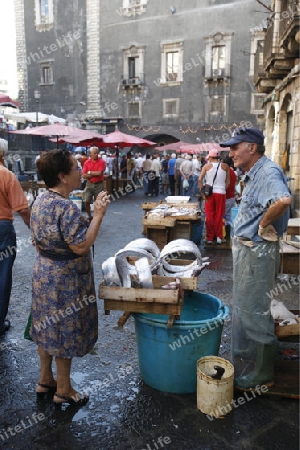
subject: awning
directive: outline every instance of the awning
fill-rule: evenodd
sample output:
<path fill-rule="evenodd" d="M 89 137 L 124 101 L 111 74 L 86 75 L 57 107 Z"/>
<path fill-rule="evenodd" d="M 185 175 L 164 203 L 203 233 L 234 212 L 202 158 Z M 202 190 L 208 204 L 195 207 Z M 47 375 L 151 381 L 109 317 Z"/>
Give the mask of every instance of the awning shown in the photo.
<path fill-rule="evenodd" d="M 41 112 L 35 113 L 37 112 L 25 112 L 23 113 L 9 113 L 5 114 L 6 119 L 9 120 L 13 121 L 17 123 L 36 123 L 37 116 L 38 114 L 38 123 L 47 123 L 51 124 L 56 123 L 65 123 L 65 119 L 57 117 L 52 114 L 50 115 L 41 113 Z"/>

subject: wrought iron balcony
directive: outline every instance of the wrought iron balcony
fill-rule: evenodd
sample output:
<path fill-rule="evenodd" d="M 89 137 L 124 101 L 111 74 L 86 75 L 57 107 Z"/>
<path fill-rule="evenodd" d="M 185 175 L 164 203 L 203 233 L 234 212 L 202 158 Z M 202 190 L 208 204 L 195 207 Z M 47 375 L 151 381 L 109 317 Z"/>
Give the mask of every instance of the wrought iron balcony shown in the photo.
<path fill-rule="evenodd" d="M 126 89 L 129 87 L 138 87 L 144 84 L 144 78 L 143 74 L 138 75 L 140 76 L 135 77 L 131 77 L 122 79 L 122 82 L 121 82 L 124 88 Z"/>

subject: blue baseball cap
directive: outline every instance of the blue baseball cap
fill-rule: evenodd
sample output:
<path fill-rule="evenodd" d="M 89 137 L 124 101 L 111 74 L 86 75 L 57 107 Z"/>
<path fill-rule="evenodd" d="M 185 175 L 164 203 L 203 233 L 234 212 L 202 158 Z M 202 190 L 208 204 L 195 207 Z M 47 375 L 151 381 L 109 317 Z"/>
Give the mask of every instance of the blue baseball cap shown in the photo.
<path fill-rule="evenodd" d="M 246 142 L 259 144 L 263 144 L 264 142 L 264 136 L 261 131 L 253 128 L 247 128 L 241 127 L 243 128 L 239 128 L 235 129 L 230 140 L 224 142 L 219 144 L 222 147 L 229 147 L 238 144 L 242 142 Z"/>

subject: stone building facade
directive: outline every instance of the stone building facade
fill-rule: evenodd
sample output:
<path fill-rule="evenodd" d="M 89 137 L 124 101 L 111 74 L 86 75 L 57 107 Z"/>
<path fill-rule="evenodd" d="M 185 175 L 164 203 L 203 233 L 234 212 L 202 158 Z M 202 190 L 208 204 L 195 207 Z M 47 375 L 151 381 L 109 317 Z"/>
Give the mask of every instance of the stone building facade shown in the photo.
<path fill-rule="evenodd" d="M 273 0 L 269 17 L 253 30 L 254 41 L 257 36 L 255 54 L 255 65 L 253 79 L 259 96 L 262 101 L 263 110 L 257 115 L 266 136 L 266 149 L 269 156 L 284 169 L 286 175 L 290 180 L 289 184 L 293 195 L 292 211 L 294 216 L 299 217 L 300 213 L 299 195 L 300 191 L 300 180 L 299 176 L 300 168 L 299 154 L 300 150 L 300 57 L 299 53 L 300 35 L 300 4 L 293 0 Z"/>
<path fill-rule="evenodd" d="M 77 113 L 84 112 L 87 98 L 87 78 L 86 5 L 85 0 L 76 0 L 61 2 L 54 0 L 14 0 L 15 5 L 16 25 L 17 65 L 18 70 L 20 110 L 25 111 L 34 111 L 38 108 L 42 112 L 56 115 L 60 117 L 76 117 Z M 40 99 L 36 99 L 35 92 L 40 93 Z"/>
<path fill-rule="evenodd" d="M 66 117 L 73 124 L 95 129 L 104 133 L 110 132 L 117 125 L 126 132 L 154 138 L 162 143 L 175 138 L 189 142 L 222 141 L 238 124 L 245 123 L 256 126 L 257 117 L 250 109 L 255 88 L 249 75 L 250 59 L 250 32 L 264 17 L 252 0 L 191 0 L 184 2 L 177 0 L 83 0 L 26 0 L 26 9 L 24 0 L 14 0 L 17 19 L 17 45 L 21 108 L 25 110 L 35 110 L 37 106 L 33 91 L 40 90 L 39 108 L 44 112 Z"/>
<path fill-rule="evenodd" d="M 42 111 L 66 118 L 69 124 L 108 133 L 116 128 L 163 144 L 178 139 L 191 143 L 215 141 L 220 142 L 228 138 L 234 128 L 242 124 L 258 127 L 266 134 L 267 154 L 284 168 L 287 176 L 291 178 L 290 186 L 294 196 L 293 212 L 299 216 L 299 142 L 300 138 L 299 45 L 299 6 L 295 0 L 271 0 L 263 2 L 252 0 L 191 0 L 184 2 L 177 0 L 81 0 L 14 0 L 16 13 L 19 98 L 22 111 Z M 40 94 L 40 99 L 35 99 L 35 90 Z"/>

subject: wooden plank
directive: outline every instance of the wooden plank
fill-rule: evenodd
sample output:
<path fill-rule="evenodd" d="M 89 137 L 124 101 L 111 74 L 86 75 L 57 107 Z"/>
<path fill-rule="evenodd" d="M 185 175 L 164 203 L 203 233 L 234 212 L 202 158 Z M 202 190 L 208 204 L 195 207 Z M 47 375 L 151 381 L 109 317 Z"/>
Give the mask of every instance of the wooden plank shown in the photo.
<path fill-rule="evenodd" d="M 170 304 L 148 303 L 142 303 L 118 300 L 104 299 L 104 311 L 113 310 L 117 310 L 129 312 L 143 313 L 156 314 L 171 315 L 180 316 L 183 303 L 182 299 L 176 304 Z"/>
<path fill-rule="evenodd" d="M 300 259 L 299 257 L 300 253 L 298 249 L 294 249 L 297 251 L 281 252 L 280 253 L 280 267 L 282 267 L 282 272 L 286 274 L 300 274 Z M 290 247 L 292 246 L 287 246 Z"/>
<path fill-rule="evenodd" d="M 147 216 L 142 219 L 142 224 L 148 227 L 151 226 L 157 226 L 159 225 L 165 227 L 174 227 L 176 222 L 176 218 L 168 217 L 151 217 Z"/>
<path fill-rule="evenodd" d="M 196 290 L 198 286 L 198 278 L 196 277 L 187 278 L 185 277 L 181 277 L 180 280 L 181 286 L 183 290 Z M 160 287 L 169 283 L 169 282 L 176 281 L 176 277 L 169 277 L 163 276 L 153 275 L 152 279 L 155 290 L 156 289 L 162 288 Z"/>
<path fill-rule="evenodd" d="M 120 319 L 118 321 L 118 326 L 123 327 L 126 322 L 128 319 L 131 313 L 130 311 L 126 311 L 128 312 L 124 312 Z"/>
<path fill-rule="evenodd" d="M 300 218 L 290 218 L 288 222 L 287 233 L 285 234 L 290 235 L 294 235 L 292 236 L 300 235 Z"/>
<path fill-rule="evenodd" d="M 275 333 L 279 340 L 282 338 L 284 340 L 285 340 L 289 337 L 294 336 L 300 336 L 300 320 L 298 319 L 297 318 L 298 323 L 284 326 L 279 326 L 279 325 L 275 327 Z"/>
<path fill-rule="evenodd" d="M 300 227 L 295 225 L 294 226 L 290 225 L 292 226 L 288 226 L 286 234 L 289 235 L 295 236 L 299 236 L 300 234 Z"/>
<path fill-rule="evenodd" d="M 275 366 L 275 383 L 273 386 L 269 387 L 267 392 L 262 395 L 276 396 L 297 399 L 299 399 L 299 361 L 283 360 L 277 360 Z"/>
<path fill-rule="evenodd" d="M 172 327 L 176 316 L 173 314 L 171 316 L 170 314 L 167 324 L 167 328 L 171 328 Z"/>
<path fill-rule="evenodd" d="M 198 203 L 194 202 L 195 203 L 169 203 L 161 201 L 159 202 L 146 202 L 141 205 L 141 208 L 144 210 L 149 210 L 153 209 L 159 205 L 164 204 L 164 205 L 168 205 L 168 207 L 177 207 L 194 208 L 199 208 L 199 207 Z"/>
<path fill-rule="evenodd" d="M 142 204 L 141 207 L 144 211 L 148 211 L 155 208 L 159 203 L 153 202 L 146 202 Z"/>
<path fill-rule="evenodd" d="M 282 241 L 280 247 L 280 253 L 284 254 L 298 254 L 296 255 L 300 256 L 300 250 L 297 246 L 297 242 L 296 241 L 296 246 L 293 245 L 293 241 L 286 241 L 288 242 Z"/>
<path fill-rule="evenodd" d="M 137 302 L 144 303 L 167 303 L 173 304 L 178 303 L 179 297 L 179 290 L 146 289 L 138 288 L 129 288 L 106 286 L 102 284 L 99 287 L 99 298 L 105 299 L 127 301 L 133 303 Z"/>
<path fill-rule="evenodd" d="M 198 286 L 198 277 L 179 277 L 182 290 L 196 290 Z M 168 283 L 176 281 L 177 277 L 169 277 L 165 276 L 153 275 L 152 278 L 153 285 L 155 290 L 161 290 L 161 286 L 168 284 Z M 100 295 L 100 291 L 103 292 L 102 288 L 106 286 L 102 283 L 99 288 L 99 298 L 103 298 Z M 185 260 L 189 263 L 192 261 Z M 113 288 L 108 286 L 107 288 Z M 146 289 L 142 289 L 143 292 Z M 152 288 L 150 291 L 153 292 Z M 181 261 L 183 260 L 179 260 L 177 261 Z M 124 289 L 126 288 L 121 288 Z"/>

